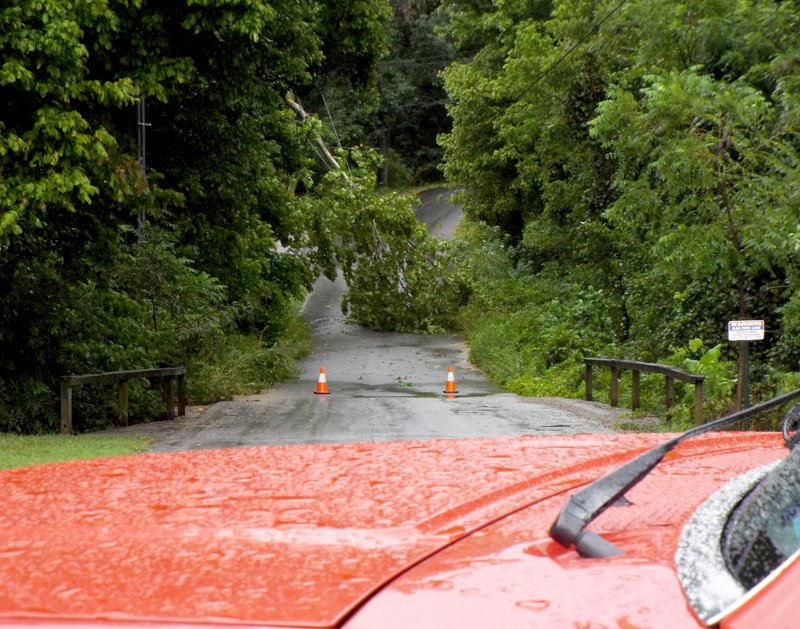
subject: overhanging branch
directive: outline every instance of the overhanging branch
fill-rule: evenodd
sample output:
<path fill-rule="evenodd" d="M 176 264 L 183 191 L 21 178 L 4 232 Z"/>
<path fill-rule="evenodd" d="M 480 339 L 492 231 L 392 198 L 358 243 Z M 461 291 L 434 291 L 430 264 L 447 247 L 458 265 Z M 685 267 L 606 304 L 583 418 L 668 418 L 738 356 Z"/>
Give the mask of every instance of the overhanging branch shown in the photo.
<path fill-rule="evenodd" d="M 319 134 L 316 134 L 315 143 L 320 150 L 324 161 L 327 167 L 331 170 L 342 170 L 338 162 L 330 152 Z M 307 120 L 310 116 L 299 103 L 292 99 L 292 97 L 287 95 L 286 100 L 287 104 L 298 116 L 303 121 Z"/>

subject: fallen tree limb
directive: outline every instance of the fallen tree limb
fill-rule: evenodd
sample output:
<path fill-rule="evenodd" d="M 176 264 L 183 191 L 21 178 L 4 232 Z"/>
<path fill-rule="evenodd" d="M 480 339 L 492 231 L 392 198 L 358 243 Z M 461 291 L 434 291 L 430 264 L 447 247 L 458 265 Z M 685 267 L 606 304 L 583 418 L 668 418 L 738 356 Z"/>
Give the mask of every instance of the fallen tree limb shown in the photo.
<path fill-rule="evenodd" d="M 323 156 L 323 160 L 328 168 L 332 170 L 342 170 L 338 162 L 330 152 L 319 134 L 316 134 L 315 141 Z M 286 99 L 287 105 L 304 121 L 310 117 L 300 104 L 295 101 L 291 96 L 287 96 Z"/>

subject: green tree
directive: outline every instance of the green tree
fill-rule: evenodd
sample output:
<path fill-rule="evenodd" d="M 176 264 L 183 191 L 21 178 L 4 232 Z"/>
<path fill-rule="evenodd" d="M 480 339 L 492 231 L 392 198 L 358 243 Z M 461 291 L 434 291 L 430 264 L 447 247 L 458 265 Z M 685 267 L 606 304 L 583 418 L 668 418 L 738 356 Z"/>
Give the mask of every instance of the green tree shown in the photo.
<path fill-rule="evenodd" d="M 83 37 L 84 32 L 109 28 L 114 19 L 100 2 L 79 3 L 76 7 L 68 2 L 18 2 L 0 11 L 0 46 L 3 62 L 0 72 L 0 91 L 4 105 L 0 134 L 0 243 L 8 243 L 10 235 L 20 235 L 24 229 L 41 226 L 50 214 L 64 210 L 74 212 L 80 206 L 88 206 L 99 193 L 101 177 L 108 170 L 128 171 L 125 156 L 119 153 L 116 140 L 106 121 L 93 119 L 93 113 L 98 109 L 123 107 L 134 102 L 137 90 L 129 76 L 109 81 L 90 75 L 86 66 L 90 52 Z M 114 177 L 106 183 L 112 196 L 132 194 L 126 177 Z"/>
<path fill-rule="evenodd" d="M 771 333 L 764 347 L 784 360 L 784 368 L 797 368 L 797 347 L 787 331 L 796 329 L 795 235 L 797 223 L 797 30 L 797 3 L 705 0 L 688 5 L 669 3 L 566 0 L 536 3 L 483 3 L 470 0 L 445 0 L 442 10 L 450 17 L 446 30 L 456 46 L 481 45 L 471 61 L 452 64 L 445 73 L 454 130 L 443 138 L 447 177 L 465 187 L 465 208 L 470 219 L 499 227 L 509 240 L 516 269 L 533 279 L 575 285 L 576 301 L 598 287 L 618 304 L 608 324 L 619 351 L 654 360 L 700 335 L 712 342 L 723 340 L 726 319 L 747 316 L 767 319 Z"/>
<path fill-rule="evenodd" d="M 386 162 L 397 168 L 401 165 L 408 169 L 412 181 L 430 181 L 440 178 L 438 168 L 443 154 L 437 143 L 437 136 L 450 130 L 446 108 L 447 98 L 440 72 L 455 55 L 449 43 L 437 33 L 443 18 L 436 10 L 439 4 L 438 0 L 410 2 L 395 0 L 389 54 L 378 66 L 381 101 L 378 114 L 380 146 Z M 391 156 L 398 157 L 392 165 Z M 388 183 L 389 172 L 383 183 Z"/>
<path fill-rule="evenodd" d="M 306 140 L 319 125 L 298 120 L 285 103 L 286 94 L 329 72 L 354 72 L 366 87 L 383 52 L 383 21 L 388 4 L 356 1 L 342 3 L 193 0 L 168 6 L 146 0 L 22 0 L 0 10 L 0 98 L 0 304 L 0 426 L 29 431 L 55 425 L 54 389 L 60 373 L 145 366 L 155 362 L 184 360 L 202 347 L 208 351 L 223 332 L 258 332 L 266 344 L 281 336 L 293 301 L 312 280 L 314 269 L 299 249 L 308 245 L 308 220 L 292 201 L 313 189 L 319 176 Z M 135 103 L 146 99 L 149 126 L 146 174 L 137 161 Z M 134 227 L 142 208 L 148 217 L 144 240 Z"/>
<path fill-rule="evenodd" d="M 437 12 L 439 0 L 391 0 L 391 11 L 381 15 L 384 26 L 387 54 L 378 64 L 373 89 L 362 89 L 362 84 L 355 82 L 359 75 L 351 72 L 332 72 L 299 94 L 307 109 L 314 112 L 329 125 L 323 132 L 328 145 L 343 147 L 366 145 L 381 151 L 383 158 L 380 168 L 381 183 L 397 187 L 411 183 L 434 181 L 442 177 L 438 169 L 443 151 L 437 143 L 437 135 L 450 130 L 446 107 L 447 98 L 440 72 L 453 57 L 452 46 L 437 33 L 443 17 Z"/>

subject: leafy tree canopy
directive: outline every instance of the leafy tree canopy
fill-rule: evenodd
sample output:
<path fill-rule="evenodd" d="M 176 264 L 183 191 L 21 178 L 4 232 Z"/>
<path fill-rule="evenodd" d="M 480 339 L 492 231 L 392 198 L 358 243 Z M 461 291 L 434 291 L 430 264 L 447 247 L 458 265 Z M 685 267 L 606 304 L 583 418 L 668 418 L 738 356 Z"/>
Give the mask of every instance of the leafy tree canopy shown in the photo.
<path fill-rule="evenodd" d="M 392 12 L 389 3 L 357 0 L 338 2 L 191 0 L 168 4 L 146 0 L 22 0 L 0 9 L 0 341 L 0 426 L 28 432 L 54 426 L 57 379 L 63 373 L 128 368 L 214 357 L 226 336 L 242 332 L 256 335 L 266 347 L 277 343 L 290 325 L 292 304 L 308 287 L 320 268 L 331 269 L 338 263 L 367 266 L 334 243 L 361 242 L 378 227 L 387 252 L 395 247 L 393 227 L 414 218 L 406 202 L 379 199 L 358 166 L 358 152 L 337 155 L 345 171 L 349 158 L 353 175 L 328 175 L 314 151 L 327 131 L 316 116 L 298 116 L 287 100 L 332 77 L 346 77 L 351 96 L 368 102 L 377 89 L 377 63 L 387 50 L 385 27 Z M 139 157 L 136 132 L 146 129 L 146 170 Z M 370 283 L 367 310 L 382 303 Z M 320 214 L 320 208 L 331 206 L 351 218 Z M 136 108 L 144 103 L 147 127 L 139 126 Z M 403 230 L 397 248 L 416 239 Z M 395 273 L 414 274 L 399 261 Z M 359 219 L 359 213 L 377 212 L 373 220 Z M 385 317 L 374 325 L 399 325 Z M 100 408 L 99 396 L 83 402 Z M 383 279 L 397 287 L 397 277 Z"/>
<path fill-rule="evenodd" d="M 601 287 L 620 307 L 608 329 L 635 356 L 654 360 L 695 337 L 724 342 L 725 321 L 734 318 L 765 318 L 769 332 L 761 354 L 771 353 L 785 368 L 797 369 L 797 238 L 800 215 L 798 204 L 798 64 L 800 7 L 795 2 L 703 0 L 689 4 L 627 0 L 482 3 L 471 0 L 443 0 L 441 10 L 448 18 L 446 29 L 455 46 L 480 46 L 473 59 L 449 65 L 445 75 L 454 129 L 443 138 L 448 178 L 466 187 L 465 208 L 471 218 L 497 227 L 514 247 L 516 264 L 532 277 L 559 277 L 589 289 Z"/>

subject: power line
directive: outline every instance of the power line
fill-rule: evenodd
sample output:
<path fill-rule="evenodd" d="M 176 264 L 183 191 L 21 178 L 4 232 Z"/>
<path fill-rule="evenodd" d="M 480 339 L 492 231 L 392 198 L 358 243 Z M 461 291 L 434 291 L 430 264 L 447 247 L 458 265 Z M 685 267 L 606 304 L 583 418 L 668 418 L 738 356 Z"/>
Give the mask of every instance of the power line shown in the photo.
<path fill-rule="evenodd" d="M 625 4 L 627 0 L 622 0 L 598 21 L 596 21 L 585 35 L 568 49 L 557 59 L 537 75 L 529 85 L 517 96 L 513 100 L 517 101 L 530 92 L 536 85 L 539 82 L 549 74 L 566 59 L 571 54 L 586 42 L 591 36 L 595 34 L 604 23 L 618 11 Z"/>
<path fill-rule="evenodd" d="M 327 102 L 327 100 L 325 97 L 324 92 L 321 88 L 319 89 L 330 123 L 332 128 L 338 144 L 340 150 L 342 150 L 342 144 Z M 352 173 L 350 170 L 349 163 L 346 159 L 345 163 L 352 177 Z"/>
<path fill-rule="evenodd" d="M 481 49 L 474 49 L 470 50 L 460 51 L 458 58 L 452 55 L 442 55 L 419 57 L 405 58 L 389 59 L 378 62 L 378 66 L 406 64 L 414 64 L 425 65 L 438 63 L 442 61 L 446 62 L 467 59 L 471 59 L 474 54 Z"/>

